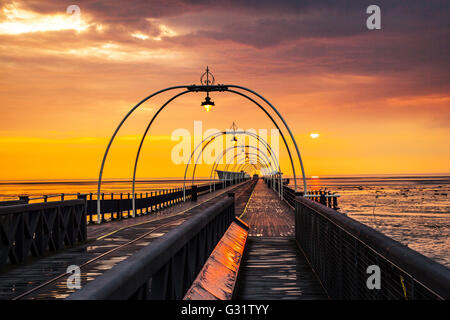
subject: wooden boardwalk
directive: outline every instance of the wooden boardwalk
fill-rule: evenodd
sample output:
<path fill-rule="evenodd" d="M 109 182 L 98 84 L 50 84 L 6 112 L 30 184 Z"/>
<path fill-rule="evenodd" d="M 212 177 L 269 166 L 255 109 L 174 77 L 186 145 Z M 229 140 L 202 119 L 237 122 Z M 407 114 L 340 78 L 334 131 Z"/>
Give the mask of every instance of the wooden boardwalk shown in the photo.
<path fill-rule="evenodd" d="M 289 206 L 279 199 L 277 194 L 267 187 L 262 180 L 259 180 L 255 188 L 242 218 L 251 226 L 245 254 L 239 272 L 239 277 L 237 298 L 241 300 L 303 299 L 307 300 L 326 299 L 328 298 L 305 257 L 298 248 L 294 238 L 294 231 L 295 227 L 293 211 Z"/>
<path fill-rule="evenodd" d="M 277 237 L 294 236 L 295 227 L 294 212 L 285 202 L 280 200 L 277 194 L 266 186 L 261 178 L 256 185 L 245 212 L 242 216 L 242 219 L 249 224 L 250 228 L 249 236 Z"/>
<path fill-rule="evenodd" d="M 202 196 L 197 202 L 189 202 L 165 209 L 160 212 L 145 216 L 88 226 L 88 242 L 84 244 L 34 260 L 26 264 L 16 265 L 0 273 L 0 300 L 16 298 L 28 290 L 40 286 L 66 272 L 67 266 L 72 265 L 82 266 L 88 263 L 90 264 L 82 268 L 81 281 L 83 286 L 88 282 L 93 280 L 104 272 L 135 253 L 142 248 L 182 223 L 197 213 L 202 211 L 205 206 L 209 206 L 211 201 L 215 201 L 220 197 L 227 197 L 226 193 L 232 190 L 235 191 L 237 203 L 241 201 L 241 196 L 248 199 L 253 184 L 247 182 L 242 185 L 232 186 L 224 190 Z M 28 295 L 25 299 L 60 299 L 65 298 L 75 290 L 67 290 L 66 283 L 66 276 Z M 106 254 L 108 255 L 94 262 L 89 262 Z M 140 240 L 133 243 L 133 239 Z M 115 252 L 107 253 L 111 250 Z"/>

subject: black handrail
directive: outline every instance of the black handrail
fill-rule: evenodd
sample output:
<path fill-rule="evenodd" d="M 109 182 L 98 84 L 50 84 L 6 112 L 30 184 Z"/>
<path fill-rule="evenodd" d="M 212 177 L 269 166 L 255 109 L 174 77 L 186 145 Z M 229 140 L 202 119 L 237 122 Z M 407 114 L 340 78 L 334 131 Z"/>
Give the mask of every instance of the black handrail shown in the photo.
<path fill-rule="evenodd" d="M 219 200 L 153 242 L 86 285 L 81 289 L 67 298 L 70 300 L 117 299 L 182 299 L 206 260 L 235 217 L 234 210 L 234 197 L 227 197 Z"/>
<path fill-rule="evenodd" d="M 78 243 L 86 241 L 87 236 L 86 219 L 86 200 L 81 199 L 79 200 L 74 200 L 45 203 L 22 204 L 0 207 L 0 250 L 3 254 L 0 255 L 0 268 L 4 265 L 21 263 L 31 256 L 36 257 L 45 255 L 49 252 L 56 251 L 67 246 L 72 246 Z"/>
<path fill-rule="evenodd" d="M 321 204 L 302 197 L 297 197 L 295 215 L 296 239 L 328 294 L 332 299 L 450 299 L 450 270 L 444 266 L 375 230 L 355 220 Z M 366 269 L 372 265 L 380 267 L 381 284 L 380 289 L 370 289 L 367 285 L 367 280 L 370 275 Z"/>

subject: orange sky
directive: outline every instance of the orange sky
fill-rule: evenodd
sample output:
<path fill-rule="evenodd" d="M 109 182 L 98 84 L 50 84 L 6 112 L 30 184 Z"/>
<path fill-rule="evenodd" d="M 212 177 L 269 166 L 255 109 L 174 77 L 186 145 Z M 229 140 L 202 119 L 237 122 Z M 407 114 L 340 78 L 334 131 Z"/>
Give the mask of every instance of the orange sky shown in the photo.
<path fill-rule="evenodd" d="M 396 173 L 450 173 L 449 20 L 449 4 L 443 1 L 379 2 L 382 12 L 382 30 L 370 31 L 365 28 L 367 1 L 358 1 L 281 1 L 277 3 L 261 0 L 256 7 L 237 1 L 220 2 L 186 1 L 76 1 L 81 10 L 79 20 L 65 13 L 71 2 L 51 0 L 37 1 L 3 1 L 0 5 L 0 179 L 65 179 L 96 178 L 107 140 L 120 120 L 131 107 L 152 92 L 173 85 L 197 83 L 206 65 L 210 66 L 218 83 L 240 84 L 260 92 L 274 104 L 286 119 L 299 144 L 307 175 L 385 174 Z M 179 127 L 193 130 L 194 120 L 202 120 L 204 128 L 227 129 L 234 120 L 243 129 L 273 127 L 262 112 L 250 103 L 228 93 L 212 93 L 216 106 L 209 114 L 199 106 L 205 95 L 197 93 L 182 97 L 161 114 L 151 131 L 152 138 L 144 146 L 138 177 L 181 177 L 185 166 L 171 164 L 170 151 L 176 143 L 170 140 L 171 132 Z M 140 135 L 157 107 L 171 96 L 164 95 L 144 105 L 127 123 L 113 147 L 105 173 L 105 178 L 129 178 Z M 281 150 L 281 169 L 288 175 L 292 174 L 286 152 Z M 201 166 L 199 176 L 208 176 L 211 166 Z M 310 132 L 320 132 L 320 138 L 311 139 Z"/>

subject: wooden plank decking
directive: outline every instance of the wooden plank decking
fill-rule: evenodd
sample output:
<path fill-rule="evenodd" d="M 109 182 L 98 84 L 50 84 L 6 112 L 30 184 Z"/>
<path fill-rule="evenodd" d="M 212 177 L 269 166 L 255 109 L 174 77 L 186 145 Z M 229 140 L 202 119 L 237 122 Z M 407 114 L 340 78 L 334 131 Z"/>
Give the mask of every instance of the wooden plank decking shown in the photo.
<path fill-rule="evenodd" d="M 238 299 L 246 300 L 303 299 L 307 300 L 328 299 L 304 256 L 300 253 L 294 239 L 289 237 L 253 237 L 248 239 L 246 253 L 241 267 L 239 279 Z"/>
<path fill-rule="evenodd" d="M 307 300 L 326 299 L 328 298 L 305 257 L 298 248 L 294 236 L 295 223 L 293 210 L 285 203 L 279 199 L 277 194 L 266 186 L 263 181 L 259 180 L 255 188 L 242 218 L 250 227 L 250 232 L 244 257 L 239 272 L 237 299 L 244 300 L 303 299 Z"/>
<path fill-rule="evenodd" d="M 290 207 L 285 202 L 280 200 L 275 192 L 267 187 L 262 180 L 259 180 L 256 185 L 245 212 L 242 217 L 245 222 L 249 224 L 250 228 L 249 236 L 263 236 L 270 237 L 289 236 L 293 237 L 295 229 L 294 213 Z"/>
<path fill-rule="evenodd" d="M 27 291 L 44 283 L 65 272 L 69 265 L 81 266 L 91 260 L 104 254 L 108 251 L 139 237 L 154 229 L 161 227 L 157 232 L 148 235 L 132 245 L 127 246 L 83 268 L 81 278 L 82 286 L 99 276 L 105 271 L 116 265 L 156 239 L 185 221 L 196 212 L 200 212 L 202 207 L 207 206 L 209 202 L 221 197 L 226 197 L 226 193 L 232 190 L 237 193 L 236 199 L 240 202 L 240 194 L 252 187 L 248 182 L 244 184 L 230 187 L 224 190 L 202 196 L 197 202 L 188 202 L 165 209 L 160 212 L 145 216 L 88 226 L 88 237 L 90 241 L 84 244 L 62 251 L 19 265 L 13 265 L 7 270 L 0 271 L 0 300 L 12 299 Z M 61 299 L 66 297 L 75 290 L 66 289 L 66 278 L 61 280 L 38 291 L 29 298 L 32 299 Z"/>

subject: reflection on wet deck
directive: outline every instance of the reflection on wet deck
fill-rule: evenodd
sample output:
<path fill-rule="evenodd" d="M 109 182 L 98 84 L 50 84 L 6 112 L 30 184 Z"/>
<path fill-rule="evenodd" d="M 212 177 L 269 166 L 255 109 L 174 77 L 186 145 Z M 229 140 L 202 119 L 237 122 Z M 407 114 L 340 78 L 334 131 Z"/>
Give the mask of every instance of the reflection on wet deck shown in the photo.
<path fill-rule="evenodd" d="M 326 294 L 303 254 L 298 248 L 294 238 L 295 223 L 293 210 L 283 201 L 281 201 L 276 193 L 265 185 L 263 181 L 259 180 L 254 190 L 242 219 L 249 224 L 250 231 L 244 256 L 239 273 L 237 298 L 245 300 L 288 299 L 327 299 Z"/>
<path fill-rule="evenodd" d="M 324 291 L 304 256 L 299 250 L 293 238 L 287 237 L 248 237 L 246 252 L 240 271 L 238 293 L 237 298 L 244 300 L 302 299 L 307 300 L 328 299 Z"/>
<path fill-rule="evenodd" d="M 227 197 L 226 193 L 231 190 L 236 191 L 236 199 L 240 202 L 240 195 L 251 186 L 244 184 L 227 188 L 218 192 L 202 196 L 196 203 L 190 202 L 163 210 L 159 213 L 132 219 L 128 219 L 97 225 L 89 225 L 88 230 L 88 237 L 91 242 L 59 252 L 43 258 L 33 260 L 29 263 L 15 266 L 0 273 L 0 300 L 16 298 L 28 290 L 40 286 L 64 273 L 69 265 L 75 265 L 82 268 L 81 277 L 81 287 L 86 284 L 124 260 L 180 224 L 210 205 L 208 201 L 214 201 L 220 197 Z M 60 299 L 65 298 L 76 290 L 67 288 L 67 276 L 64 276 L 27 296 L 26 299 Z M 131 243 L 132 239 L 138 239 L 138 241 Z M 108 252 L 114 248 L 115 252 Z"/>

